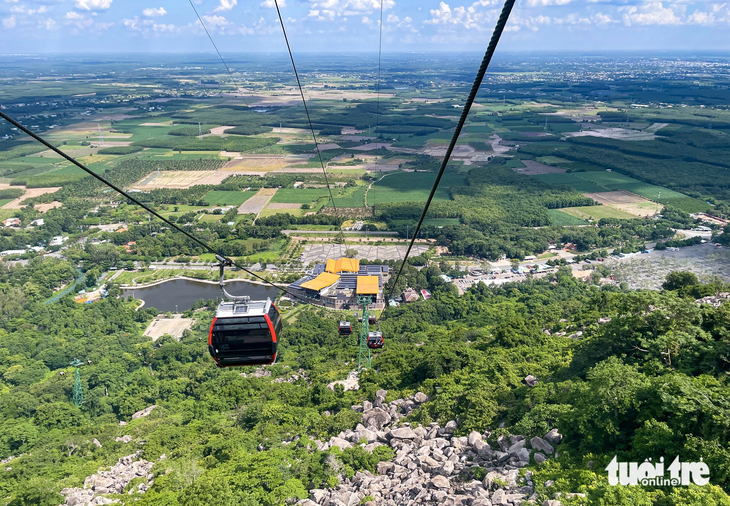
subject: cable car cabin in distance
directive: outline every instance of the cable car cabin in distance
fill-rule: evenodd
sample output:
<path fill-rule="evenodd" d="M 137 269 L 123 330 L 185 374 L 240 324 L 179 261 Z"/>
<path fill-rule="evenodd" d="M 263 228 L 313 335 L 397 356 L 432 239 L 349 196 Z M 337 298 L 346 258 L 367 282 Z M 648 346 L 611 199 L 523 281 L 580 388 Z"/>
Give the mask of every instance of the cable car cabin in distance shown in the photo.
<path fill-rule="evenodd" d="M 379 349 L 384 347 L 384 344 L 382 332 L 378 331 L 374 332 L 368 332 L 367 343 L 368 348 L 373 349 Z"/>
<path fill-rule="evenodd" d="M 271 300 L 261 301 L 237 302 L 222 302 L 218 307 L 210 329 L 209 338 L 209 352 L 219 367 L 270 365 L 274 363 L 277 357 L 278 339 L 282 330 L 282 320 L 278 310 Z"/>
<path fill-rule="evenodd" d="M 339 334 L 342 335 L 348 335 L 352 334 L 352 329 L 351 325 L 349 321 L 341 321 L 339 324 Z"/>
<path fill-rule="evenodd" d="M 374 315 L 369 315 L 368 318 L 368 323 L 371 325 L 376 323 L 377 321 L 377 317 Z"/>

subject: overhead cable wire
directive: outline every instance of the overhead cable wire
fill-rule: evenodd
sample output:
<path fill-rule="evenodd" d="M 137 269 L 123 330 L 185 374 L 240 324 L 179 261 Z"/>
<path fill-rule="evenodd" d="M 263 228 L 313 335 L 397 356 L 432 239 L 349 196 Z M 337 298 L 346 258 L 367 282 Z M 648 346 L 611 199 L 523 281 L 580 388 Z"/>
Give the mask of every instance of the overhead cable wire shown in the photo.
<path fill-rule="evenodd" d="M 275 5 L 286 44 L 292 65 L 298 87 L 310 129 L 322 170 L 334 211 L 335 217 L 339 217 L 339 215 L 328 179 L 327 174 L 319 146 L 308 109 L 302 86 L 286 31 L 282 15 L 278 4 L 278 0 L 274 0 Z M 342 222 L 340 222 L 340 239 L 344 245 L 344 233 L 342 229 Z"/>
<path fill-rule="evenodd" d="M 387 298 L 386 299 L 386 311 L 389 306 L 387 301 L 391 298 L 407 261 L 439 184 L 441 180 L 469 113 L 483 80 L 485 74 L 512 10 L 515 0 L 505 0 L 503 8 L 474 81 L 442 163 L 411 240 Z"/>
<path fill-rule="evenodd" d="M 247 108 L 250 107 L 247 101 L 239 89 L 239 85 L 237 81 L 233 76 L 231 71 L 228 65 L 225 60 L 222 56 L 219 50 L 206 26 L 202 18 L 198 12 L 192 0 L 188 0 L 195 13 L 200 23 L 208 37 L 220 59 L 227 70 L 228 74 L 244 102 Z"/>
<path fill-rule="evenodd" d="M 252 272 L 225 256 L 221 254 L 212 247 L 194 235 L 173 223 L 153 209 L 127 193 L 123 190 L 88 168 L 83 164 L 51 144 L 41 137 L 33 132 L 0 110 L 0 117 L 51 150 L 109 187 L 135 204 L 141 207 L 174 229 L 183 234 L 209 252 L 221 257 L 228 261 L 234 266 L 263 282 L 281 291 L 286 292 L 286 290 Z"/>
<path fill-rule="evenodd" d="M 380 112 L 380 100 L 381 78 L 381 68 L 382 46 L 383 18 L 383 8 L 384 0 L 380 0 L 380 17 L 379 38 L 378 61 L 377 93 L 376 118 L 376 146 L 377 144 L 377 137 L 379 129 Z"/>

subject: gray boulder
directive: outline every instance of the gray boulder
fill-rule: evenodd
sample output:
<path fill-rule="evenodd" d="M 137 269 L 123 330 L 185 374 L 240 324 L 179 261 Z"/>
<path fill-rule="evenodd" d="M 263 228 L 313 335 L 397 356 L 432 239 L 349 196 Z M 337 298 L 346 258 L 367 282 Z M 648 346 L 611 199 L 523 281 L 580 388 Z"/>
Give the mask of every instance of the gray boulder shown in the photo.
<path fill-rule="evenodd" d="M 364 413 L 362 420 L 364 425 L 367 427 L 373 427 L 377 429 L 381 429 L 390 422 L 392 418 L 388 412 L 379 407 L 375 407 L 366 413 Z"/>
<path fill-rule="evenodd" d="M 532 375 L 529 375 L 524 378 L 525 384 L 529 387 L 535 387 L 538 383 L 539 379 Z"/>
<path fill-rule="evenodd" d="M 551 429 L 544 437 L 544 439 L 553 445 L 559 445 L 562 440 L 562 435 L 560 435 L 557 429 Z"/>
<path fill-rule="evenodd" d="M 506 505 L 508 504 L 505 492 L 501 489 L 497 489 L 494 493 L 491 498 L 492 503 L 494 506 L 501 505 Z"/>
<path fill-rule="evenodd" d="M 508 452 L 509 454 L 514 455 L 525 447 L 525 442 L 526 441 L 522 440 L 516 442 L 509 447 Z"/>
<path fill-rule="evenodd" d="M 552 454 L 554 450 L 553 446 L 552 446 L 546 441 L 542 438 L 535 436 L 530 441 L 531 447 L 535 450 L 541 451 L 547 454 Z"/>
<path fill-rule="evenodd" d="M 341 450 L 352 447 L 352 444 L 344 439 L 337 437 L 332 437 L 329 441 L 329 442 L 330 447 L 338 446 Z"/>
<path fill-rule="evenodd" d="M 423 392 L 418 392 L 412 397 L 415 402 L 420 404 L 425 402 L 429 399 L 428 398 Z"/>
<path fill-rule="evenodd" d="M 151 412 L 153 410 L 157 407 L 159 406 L 156 405 L 152 405 L 148 407 L 133 414 L 131 418 L 132 420 L 148 416 Z"/>
<path fill-rule="evenodd" d="M 411 428 L 407 427 L 401 427 L 403 428 L 394 429 L 390 432 L 391 438 L 406 439 L 415 439 L 417 436 L 415 432 Z"/>
<path fill-rule="evenodd" d="M 440 475 L 438 475 L 431 478 L 430 482 L 433 487 L 439 489 L 450 489 L 450 484 L 449 480 L 445 477 Z"/>
<path fill-rule="evenodd" d="M 534 453 L 533 457 L 536 463 L 540 464 L 548 460 L 547 459 L 547 458 L 543 453 L 537 452 L 535 453 Z"/>
<path fill-rule="evenodd" d="M 476 443 L 477 441 L 481 441 L 482 440 L 482 436 L 479 432 L 473 431 L 469 434 L 468 439 L 468 444 L 473 447 Z"/>
<path fill-rule="evenodd" d="M 455 469 L 454 463 L 448 460 L 442 464 L 441 467 L 436 470 L 436 474 L 437 473 L 443 476 L 447 476 L 447 477 L 453 474 L 454 472 L 454 467 Z"/>
<path fill-rule="evenodd" d="M 528 463 L 530 459 L 530 452 L 527 448 L 522 448 L 515 454 L 520 461 L 523 462 Z"/>

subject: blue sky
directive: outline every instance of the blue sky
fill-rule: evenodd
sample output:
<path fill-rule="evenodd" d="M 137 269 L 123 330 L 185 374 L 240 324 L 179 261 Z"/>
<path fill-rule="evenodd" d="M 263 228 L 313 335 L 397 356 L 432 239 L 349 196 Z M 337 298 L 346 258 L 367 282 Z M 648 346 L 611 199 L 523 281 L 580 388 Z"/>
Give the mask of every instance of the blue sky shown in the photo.
<path fill-rule="evenodd" d="M 715 50 L 730 50 L 730 0 L 693 1 L 689 0 L 518 0 L 500 46 L 501 50 Z M 41 52 L 180 52 L 212 50 L 187 0 L 0 0 L 0 53 L 9 54 Z M 482 50 L 489 38 L 501 5 L 501 0 L 384 0 L 384 51 L 429 51 Z M 278 0 L 295 51 L 376 51 L 380 0 Z M 194 0 L 222 52 L 285 51 L 273 0 Z"/>

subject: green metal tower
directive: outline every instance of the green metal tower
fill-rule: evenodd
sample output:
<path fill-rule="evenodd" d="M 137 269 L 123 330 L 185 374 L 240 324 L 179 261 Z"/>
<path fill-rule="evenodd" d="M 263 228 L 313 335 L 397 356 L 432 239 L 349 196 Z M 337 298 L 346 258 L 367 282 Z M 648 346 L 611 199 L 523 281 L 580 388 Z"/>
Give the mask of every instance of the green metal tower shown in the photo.
<path fill-rule="evenodd" d="M 358 369 L 358 373 L 362 370 L 364 362 L 366 361 L 365 367 L 369 369 L 371 368 L 371 350 L 367 346 L 367 340 L 369 332 L 369 317 L 368 306 L 372 301 L 370 297 L 364 297 L 360 296 L 358 299 L 358 303 L 362 305 L 362 321 L 360 325 L 359 346 Z"/>
<path fill-rule="evenodd" d="M 79 408 L 83 403 L 83 392 L 80 378 L 80 374 L 79 367 L 84 363 L 75 358 L 70 364 L 73 367 L 75 367 L 75 379 L 73 388 L 72 399 L 75 405 Z"/>

